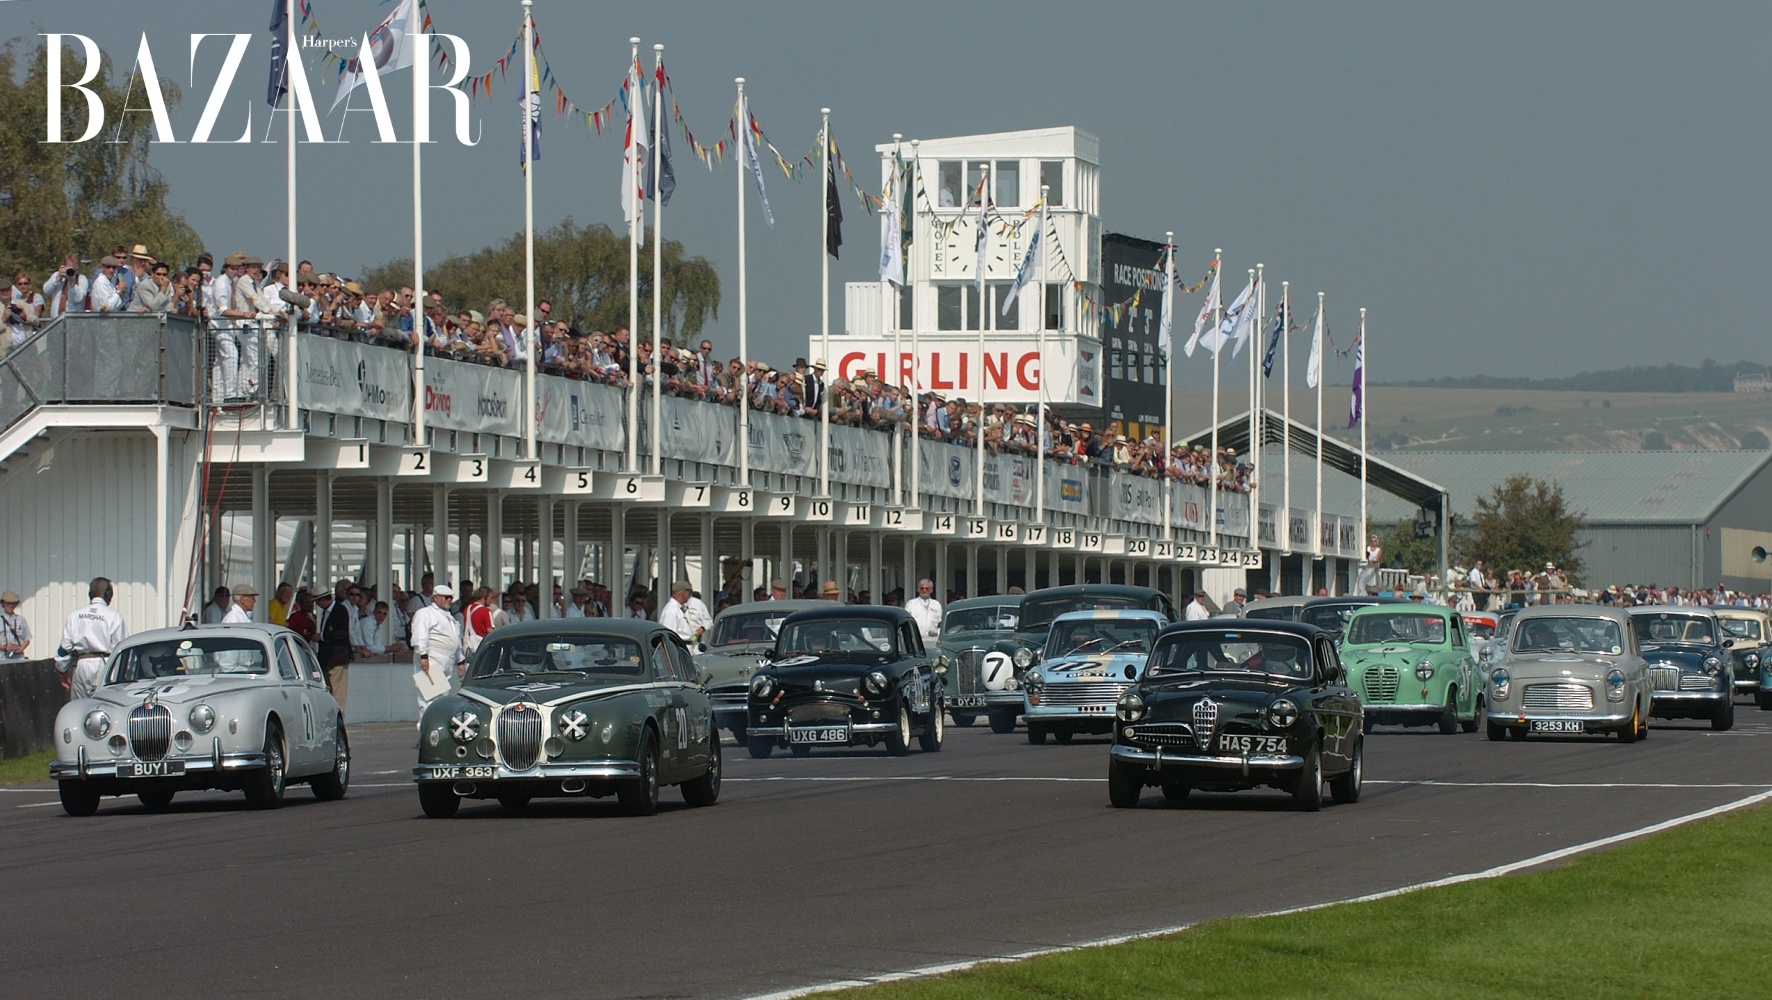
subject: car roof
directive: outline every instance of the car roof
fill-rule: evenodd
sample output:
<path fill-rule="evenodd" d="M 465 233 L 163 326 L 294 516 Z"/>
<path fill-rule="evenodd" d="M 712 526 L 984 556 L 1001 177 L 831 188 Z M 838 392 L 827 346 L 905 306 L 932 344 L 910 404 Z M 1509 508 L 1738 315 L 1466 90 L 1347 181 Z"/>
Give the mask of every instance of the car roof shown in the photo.
<path fill-rule="evenodd" d="M 164 641 L 181 637 L 188 638 L 198 635 L 221 635 L 248 636 L 267 641 L 279 635 L 299 636 L 291 630 L 274 624 L 253 622 L 220 624 L 192 627 L 181 626 L 153 629 L 129 635 L 121 645 L 133 645 L 139 642 Z"/>
<path fill-rule="evenodd" d="M 886 622 L 895 622 L 912 619 L 909 613 L 900 608 L 874 605 L 849 605 L 822 601 L 814 603 L 825 606 L 794 612 L 782 625 L 822 620 L 846 620 L 863 619 Z"/>
<path fill-rule="evenodd" d="M 1708 606 L 1708 609 L 1713 611 L 1722 617 L 1747 618 L 1764 619 L 1768 617 L 1766 612 L 1756 608 L 1733 606 Z"/>
<path fill-rule="evenodd" d="M 1210 632 L 1239 631 L 1282 633 L 1309 640 L 1334 633 L 1306 623 L 1274 619 L 1234 619 L 1216 618 L 1212 619 L 1176 622 L 1165 626 L 1159 633 L 1159 638 L 1173 634 L 1201 631 Z"/>
<path fill-rule="evenodd" d="M 1306 603 L 1312 599 L 1304 596 L 1277 596 L 1255 600 L 1245 604 L 1245 610 L 1257 610 L 1269 608 L 1296 607 Z"/>
<path fill-rule="evenodd" d="M 998 595 L 963 599 L 949 603 L 945 606 L 944 613 L 981 607 L 997 607 L 1004 606 L 1019 607 L 1025 595 Z"/>
<path fill-rule="evenodd" d="M 728 607 L 717 614 L 714 619 L 715 623 L 729 615 L 745 613 L 779 612 L 785 614 L 822 607 L 831 603 L 826 601 L 802 599 L 753 602 Z"/>
<path fill-rule="evenodd" d="M 1701 617 L 1716 617 L 1716 611 L 1710 607 L 1682 605 L 1642 605 L 1628 608 L 1628 614 L 1632 616 L 1645 616 L 1657 614 L 1668 614 L 1695 615 Z"/>
<path fill-rule="evenodd" d="M 1163 596 L 1165 592 L 1152 587 L 1118 584 L 1083 584 L 1044 588 L 1025 595 L 1024 600 L 1030 600 L 1037 597 L 1075 597 L 1107 595 L 1148 597 L 1153 596 Z"/>
<path fill-rule="evenodd" d="M 1118 609 L 1116 610 L 1096 610 L 1065 612 L 1053 619 L 1053 623 L 1087 620 L 1149 620 L 1161 623 L 1167 620 L 1162 613 L 1146 609 Z"/>
<path fill-rule="evenodd" d="M 618 636 L 644 641 L 659 631 L 670 631 L 658 623 L 646 620 L 618 618 L 588 618 L 544 619 L 514 623 L 498 627 L 488 637 L 505 638 L 540 635 Z"/>
<path fill-rule="evenodd" d="M 1453 609 L 1442 605 L 1416 604 L 1411 601 L 1405 601 L 1410 607 L 1413 613 L 1433 614 L 1439 617 L 1446 618 L 1460 614 Z M 1382 604 L 1365 606 L 1357 609 L 1351 614 L 1350 619 L 1380 613 L 1395 613 L 1398 609 L 1393 606 L 1397 602 L 1387 601 Z"/>
<path fill-rule="evenodd" d="M 1606 618 L 1622 625 L 1628 623 L 1628 616 L 1625 610 L 1603 605 L 1591 604 L 1565 604 L 1561 605 L 1537 605 L 1520 609 L 1514 614 L 1513 623 L 1516 628 L 1533 619 L 1569 617 Z"/>
<path fill-rule="evenodd" d="M 1352 604 L 1367 606 L 1385 604 L 1407 604 L 1412 603 L 1406 598 L 1371 595 L 1343 595 L 1339 596 L 1321 596 L 1309 598 L 1302 603 L 1302 608 Z"/>

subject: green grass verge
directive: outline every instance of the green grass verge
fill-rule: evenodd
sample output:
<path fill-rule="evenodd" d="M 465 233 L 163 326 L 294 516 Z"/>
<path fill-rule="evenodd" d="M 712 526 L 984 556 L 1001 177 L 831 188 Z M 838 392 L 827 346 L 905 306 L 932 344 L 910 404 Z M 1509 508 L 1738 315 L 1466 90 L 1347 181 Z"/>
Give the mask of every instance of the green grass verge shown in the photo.
<path fill-rule="evenodd" d="M 8 785 L 46 781 L 49 777 L 48 772 L 49 764 L 56 758 L 53 749 L 22 757 L 0 759 L 0 785 Z"/>
<path fill-rule="evenodd" d="M 1375 901 L 1283 916 L 1215 921 L 1176 935 L 980 968 L 935 979 L 888 984 L 830 994 L 860 1000 L 1211 998 L 1331 997 L 1341 999 L 1413 997 L 1553 998 L 1762 997 L 1772 994 L 1764 964 L 1753 960 L 1772 937 L 1772 914 L 1760 877 L 1772 832 L 1772 809 L 1759 808 L 1680 828 L 1545 871 L 1438 888 Z"/>

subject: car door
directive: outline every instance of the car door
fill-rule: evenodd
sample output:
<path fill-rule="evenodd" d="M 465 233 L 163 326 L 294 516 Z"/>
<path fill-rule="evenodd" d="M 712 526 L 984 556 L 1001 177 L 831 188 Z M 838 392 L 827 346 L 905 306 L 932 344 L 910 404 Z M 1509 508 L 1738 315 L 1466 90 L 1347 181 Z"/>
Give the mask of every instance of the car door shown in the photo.
<path fill-rule="evenodd" d="M 297 659 L 298 668 L 305 680 L 304 696 L 310 706 L 315 728 L 315 765 L 324 771 L 335 759 L 341 712 L 335 699 L 326 684 L 325 673 L 312 650 L 305 643 L 291 636 L 285 636 L 283 641 L 289 644 Z"/>
<path fill-rule="evenodd" d="M 1345 672 L 1339 660 L 1335 642 L 1326 636 L 1318 639 L 1318 670 L 1313 697 L 1324 734 L 1324 770 L 1329 773 L 1337 773 L 1348 767 L 1360 728 L 1360 705 L 1353 691 L 1345 684 Z"/>
<path fill-rule="evenodd" d="M 699 683 L 693 657 L 685 645 L 674 637 L 667 637 L 674 670 L 680 675 L 673 706 L 679 711 L 679 730 L 686 735 L 686 745 L 682 746 L 682 761 L 685 768 L 696 775 L 710 762 L 711 709 L 706 692 Z"/>
<path fill-rule="evenodd" d="M 1462 618 L 1454 613 L 1448 617 L 1450 648 L 1456 660 L 1456 676 L 1459 694 L 1457 708 L 1460 715 L 1474 710 L 1475 686 L 1474 665 Z"/>
<path fill-rule="evenodd" d="M 657 693 L 663 703 L 661 707 L 660 762 L 664 780 L 675 781 L 684 769 L 688 745 L 687 712 L 682 680 L 675 661 L 673 637 L 661 632 L 653 636 L 653 682 Z"/>
<path fill-rule="evenodd" d="M 315 754 L 315 724 L 313 706 L 307 695 L 307 686 L 294 651 L 285 638 L 274 639 L 276 668 L 278 673 L 278 696 L 277 713 L 282 720 L 287 751 L 287 770 L 291 777 L 305 773 L 312 767 Z"/>

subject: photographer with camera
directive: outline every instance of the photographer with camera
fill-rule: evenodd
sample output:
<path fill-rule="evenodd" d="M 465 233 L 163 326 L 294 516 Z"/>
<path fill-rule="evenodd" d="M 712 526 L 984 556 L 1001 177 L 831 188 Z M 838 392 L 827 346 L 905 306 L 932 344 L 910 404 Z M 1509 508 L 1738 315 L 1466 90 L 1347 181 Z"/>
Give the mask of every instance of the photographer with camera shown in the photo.
<path fill-rule="evenodd" d="M 9 335 L 0 340 L 0 355 L 21 344 L 33 333 L 44 308 L 44 299 L 32 289 L 32 278 L 25 272 L 19 272 L 4 295 L 5 322 Z"/>
<path fill-rule="evenodd" d="M 54 273 L 44 284 L 43 293 L 47 298 L 49 310 L 48 319 L 54 319 L 70 311 L 78 312 L 86 310 L 90 284 L 87 278 L 79 273 L 79 259 L 77 254 L 71 253 L 66 256 L 61 270 Z"/>

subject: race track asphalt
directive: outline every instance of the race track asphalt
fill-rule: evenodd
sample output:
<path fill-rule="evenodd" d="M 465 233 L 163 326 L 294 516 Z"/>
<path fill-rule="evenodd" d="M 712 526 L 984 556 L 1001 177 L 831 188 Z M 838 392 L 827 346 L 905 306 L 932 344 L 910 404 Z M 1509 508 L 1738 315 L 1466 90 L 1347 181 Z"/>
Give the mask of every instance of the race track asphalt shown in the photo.
<path fill-rule="evenodd" d="M 984 728 L 950 729 L 944 752 L 893 758 L 876 749 L 754 760 L 726 741 L 726 784 L 717 807 L 690 810 L 672 789 L 658 817 L 624 818 L 611 800 L 537 801 L 521 816 L 470 801 L 452 821 L 423 819 L 407 770 L 415 757 L 410 726 L 358 727 L 353 790 L 344 802 L 320 803 L 296 787 L 280 811 L 249 812 L 241 796 L 190 792 L 156 815 L 129 799 L 107 799 L 95 818 L 66 818 L 49 784 L 0 789 L 0 996 L 190 996 L 728 998 L 1074 943 L 1219 917 L 1329 901 L 1488 868 L 1718 806 L 1772 787 L 1772 716 L 1740 702 L 1736 730 L 1716 735 L 1698 723 L 1658 723 L 1645 744 L 1591 738 L 1491 743 L 1480 734 L 1443 737 L 1425 730 L 1381 729 L 1367 738 L 1367 785 L 1361 802 L 1300 815 L 1275 791 L 1202 796 L 1172 807 L 1152 788 L 1137 811 L 1108 808 L 1105 738 L 1038 747 Z"/>

